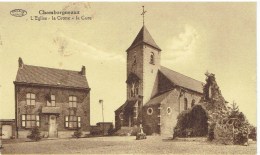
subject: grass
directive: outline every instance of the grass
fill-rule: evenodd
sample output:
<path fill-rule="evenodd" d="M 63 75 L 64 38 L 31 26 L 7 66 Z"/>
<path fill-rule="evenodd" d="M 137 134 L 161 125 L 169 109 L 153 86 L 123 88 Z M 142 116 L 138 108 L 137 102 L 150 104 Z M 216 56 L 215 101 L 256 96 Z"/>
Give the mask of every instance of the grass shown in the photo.
<path fill-rule="evenodd" d="M 69 139 L 45 140 L 37 142 L 21 142 L 4 144 L 4 148 L 1 150 L 3 154 L 26 154 L 28 153 L 33 154 L 37 153 L 46 154 L 68 154 L 72 153 L 75 154 L 79 153 L 102 154 L 113 154 L 117 153 L 121 154 L 125 153 L 128 154 L 145 153 L 154 154 L 152 153 L 160 154 L 164 153 L 183 154 L 183 153 L 188 154 L 256 154 L 256 143 L 251 141 L 249 146 L 229 145 L 224 145 L 212 143 L 206 141 L 202 139 L 189 141 L 177 139 L 177 140 L 164 139 L 163 137 L 157 136 L 148 136 L 146 140 L 135 140 L 136 137 L 130 136 L 128 137 L 99 137 L 91 138 Z"/>

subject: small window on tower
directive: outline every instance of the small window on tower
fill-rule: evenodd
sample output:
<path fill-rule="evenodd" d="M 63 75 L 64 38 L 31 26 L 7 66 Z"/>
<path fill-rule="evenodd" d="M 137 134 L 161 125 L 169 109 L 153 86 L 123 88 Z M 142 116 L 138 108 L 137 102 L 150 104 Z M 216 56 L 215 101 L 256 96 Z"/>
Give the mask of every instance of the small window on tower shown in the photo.
<path fill-rule="evenodd" d="M 154 54 L 155 53 L 151 52 L 150 59 L 150 64 L 154 64 Z"/>
<path fill-rule="evenodd" d="M 134 58 L 133 62 L 135 65 L 137 61 L 136 58 L 136 52 L 134 52 L 133 60 Z"/>

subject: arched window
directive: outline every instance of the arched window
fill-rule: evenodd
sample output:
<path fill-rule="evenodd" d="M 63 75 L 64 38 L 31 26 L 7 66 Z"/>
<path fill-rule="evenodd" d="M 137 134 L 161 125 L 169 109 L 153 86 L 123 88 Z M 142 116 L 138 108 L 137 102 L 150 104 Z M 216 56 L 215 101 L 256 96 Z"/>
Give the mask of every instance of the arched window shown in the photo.
<path fill-rule="evenodd" d="M 191 107 L 193 107 L 195 104 L 195 100 L 193 99 L 191 103 Z"/>
<path fill-rule="evenodd" d="M 138 95 L 138 88 L 139 90 L 138 83 L 135 88 L 135 95 Z"/>
<path fill-rule="evenodd" d="M 154 64 L 154 54 L 155 53 L 151 52 L 150 59 L 150 64 Z"/>
<path fill-rule="evenodd" d="M 132 82 L 130 86 L 130 97 L 133 97 L 139 94 L 139 90 L 138 92 L 139 88 L 139 83 L 137 82 Z"/>
<path fill-rule="evenodd" d="M 135 50 L 133 57 L 134 61 L 133 59 L 133 62 L 135 65 L 137 61 L 136 58 L 136 52 Z"/>
<path fill-rule="evenodd" d="M 184 110 L 187 110 L 188 108 L 188 102 L 187 98 L 184 98 Z"/>

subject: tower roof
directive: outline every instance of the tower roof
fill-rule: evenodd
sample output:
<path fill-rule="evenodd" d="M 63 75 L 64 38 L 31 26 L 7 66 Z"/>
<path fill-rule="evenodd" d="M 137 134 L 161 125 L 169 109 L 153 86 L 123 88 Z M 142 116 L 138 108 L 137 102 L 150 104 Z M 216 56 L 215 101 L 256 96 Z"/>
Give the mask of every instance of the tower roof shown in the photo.
<path fill-rule="evenodd" d="M 160 47 L 156 44 L 149 32 L 145 26 L 146 25 L 144 25 L 139 32 L 135 39 L 131 45 L 127 50 L 128 51 L 133 48 L 143 43 L 151 46 L 154 48 L 159 49 L 157 50 L 161 51 Z"/>

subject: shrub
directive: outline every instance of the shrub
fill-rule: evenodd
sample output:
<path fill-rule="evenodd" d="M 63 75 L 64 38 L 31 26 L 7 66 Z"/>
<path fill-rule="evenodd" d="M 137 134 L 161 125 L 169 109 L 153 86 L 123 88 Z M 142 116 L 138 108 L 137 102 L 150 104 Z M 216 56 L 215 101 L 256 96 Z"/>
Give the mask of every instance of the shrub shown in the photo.
<path fill-rule="evenodd" d="M 177 123 L 175 128 L 174 129 L 174 133 L 173 137 L 187 137 L 202 136 L 206 136 L 208 132 L 208 124 L 207 122 L 208 118 L 207 114 L 204 109 L 199 105 L 197 105 L 192 108 L 192 109 L 184 111 L 178 115 L 177 119 Z"/>
<path fill-rule="evenodd" d="M 256 131 L 257 131 L 256 127 L 252 126 L 250 126 L 250 132 L 248 136 L 249 138 L 254 140 L 255 141 L 256 141 L 257 135 Z"/>
<path fill-rule="evenodd" d="M 34 141 L 39 141 L 41 138 L 41 133 L 38 127 L 35 127 L 31 129 L 31 131 L 30 135 L 29 135 L 26 137 Z"/>
<path fill-rule="evenodd" d="M 77 128 L 73 135 L 73 137 L 78 138 L 80 138 L 82 135 L 82 131 L 79 129 L 81 128 Z"/>

